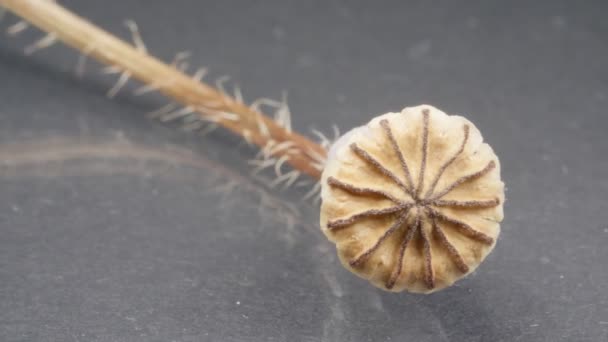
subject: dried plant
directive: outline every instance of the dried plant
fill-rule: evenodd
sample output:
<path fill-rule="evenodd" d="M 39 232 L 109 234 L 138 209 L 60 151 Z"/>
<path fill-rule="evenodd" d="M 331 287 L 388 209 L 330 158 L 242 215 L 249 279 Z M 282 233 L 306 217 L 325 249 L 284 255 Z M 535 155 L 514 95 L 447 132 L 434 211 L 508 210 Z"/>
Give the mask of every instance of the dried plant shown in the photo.
<path fill-rule="evenodd" d="M 401 113 L 386 114 L 342 136 L 337 129 L 331 140 L 319 131 L 312 131 L 319 139 L 318 143 L 292 131 L 290 113 L 285 96 L 279 101 L 259 99 L 247 105 L 239 89 L 229 96 L 224 86 L 226 76 L 217 80 L 215 88 L 202 82 L 207 70 L 199 69 L 192 75 L 186 74 L 188 53 L 178 53 L 169 65 L 153 57 L 148 51 L 133 20 L 126 23 L 132 34 L 133 44 L 127 43 L 90 23 L 50 0 L 0 0 L 0 4 L 24 19 L 8 29 L 9 35 L 15 35 L 33 25 L 45 31 L 46 35 L 24 49 L 27 55 L 60 41 L 81 51 L 76 71 L 82 74 L 88 56 L 106 65 L 105 73 L 118 75 L 118 79 L 107 95 L 113 98 L 131 78 L 143 82 L 134 95 L 158 91 L 174 101 L 149 115 L 162 121 L 182 120 L 184 129 L 206 133 L 220 125 L 261 149 L 255 159 L 250 161 L 254 173 L 271 168 L 277 177 L 267 183 L 271 187 L 311 184 L 298 179 L 303 173 L 313 178 L 312 188 L 303 198 L 311 198 L 321 192 L 323 203 L 321 210 L 321 228 L 328 238 L 336 244 L 340 258 L 346 268 L 384 290 L 429 293 L 444 288 L 473 271 L 493 248 L 499 233 L 504 195 L 498 159 L 473 124 L 461 117 L 447 115 L 431 106 L 407 108 Z M 262 106 L 275 110 L 272 117 L 262 114 Z M 221 185 L 220 191 L 230 191 L 234 184 Z M 294 168 L 285 170 L 286 163 Z"/>

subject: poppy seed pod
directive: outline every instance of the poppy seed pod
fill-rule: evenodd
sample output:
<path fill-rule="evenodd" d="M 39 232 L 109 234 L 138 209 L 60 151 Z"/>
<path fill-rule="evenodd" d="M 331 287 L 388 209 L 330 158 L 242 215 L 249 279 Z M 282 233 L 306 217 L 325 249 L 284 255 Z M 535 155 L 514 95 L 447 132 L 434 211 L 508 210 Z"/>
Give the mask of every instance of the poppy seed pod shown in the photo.
<path fill-rule="evenodd" d="M 461 116 L 450 116 L 431 106 L 424 105 L 405 109 L 400 113 L 388 113 L 375 118 L 366 125 L 354 129 L 340 138 L 332 147 L 322 177 L 322 203 L 320 221 L 323 232 L 336 246 L 340 260 L 346 268 L 380 288 L 396 292 L 405 290 L 418 293 L 430 293 L 447 287 L 474 270 L 492 250 L 500 231 L 499 224 L 503 217 L 504 185 L 500 178 L 499 162 L 491 147 L 483 141 L 481 134 L 473 124 Z"/>

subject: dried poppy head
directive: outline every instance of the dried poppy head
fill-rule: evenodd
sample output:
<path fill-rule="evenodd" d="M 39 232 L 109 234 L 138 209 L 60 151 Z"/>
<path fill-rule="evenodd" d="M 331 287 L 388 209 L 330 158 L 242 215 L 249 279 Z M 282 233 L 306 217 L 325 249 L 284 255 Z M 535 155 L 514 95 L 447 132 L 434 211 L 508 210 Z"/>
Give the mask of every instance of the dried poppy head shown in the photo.
<path fill-rule="evenodd" d="M 445 288 L 474 270 L 493 249 L 500 230 L 499 224 L 503 217 L 504 185 L 500 178 L 499 161 L 490 146 L 484 143 L 481 134 L 471 122 L 460 116 L 450 116 L 431 106 L 424 105 L 405 109 L 400 113 L 388 113 L 375 118 L 366 125 L 355 129 L 344 135 L 332 146 L 322 178 L 321 228 L 328 238 L 336 244 L 339 257 L 346 268 L 384 290 L 429 293 Z"/>

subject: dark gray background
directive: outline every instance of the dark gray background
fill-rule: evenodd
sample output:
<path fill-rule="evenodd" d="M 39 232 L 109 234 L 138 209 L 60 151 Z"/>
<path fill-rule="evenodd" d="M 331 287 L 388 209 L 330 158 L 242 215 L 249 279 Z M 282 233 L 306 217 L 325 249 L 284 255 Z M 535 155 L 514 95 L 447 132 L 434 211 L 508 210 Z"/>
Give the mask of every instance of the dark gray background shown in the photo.
<path fill-rule="evenodd" d="M 148 119 L 143 114 L 164 103 L 157 97 L 133 97 L 127 89 L 112 101 L 103 96 L 114 80 L 99 74 L 99 67 L 91 63 L 83 80 L 73 75 L 77 54 L 60 45 L 26 58 L 22 48 L 41 36 L 33 29 L 16 38 L 2 37 L 0 48 L 0 341 L 608 341 L 608 150 L 606 108 L 608 104 L 608 1 L 232 1 L 70 0 L 62 3 L 107 29 L 127 39 L 123 19 L 135 18 L 152 53 L 168 61 L 179 50 L 191 50 L 191 64 L 211 67 L 210 80 L 228 74 L 241 85 L 248 100 L 261 96 L 278 97 L 283 89 L 289 93 L 295 128 L 306 133 L 313 127 L 329 133 L 334 122 L 345 131 L 381 113 L 427 102 L 448 112 L 463 114 L 476 123 L 501 159 L 507 190 L 506 216 L 498 246 L 476 273 L 447 290 L 428 296 L 383 293 L 350 274 L 338 264 L 333 246 L 317 232 L 318 209 L 297 200 L 305 189 L 270 191 L 250 176 L 246 161 L 256 152 L 222 131 L 203 138 Z M 9 16 L 0 23 L 4 29 L 16 20 Z"/>

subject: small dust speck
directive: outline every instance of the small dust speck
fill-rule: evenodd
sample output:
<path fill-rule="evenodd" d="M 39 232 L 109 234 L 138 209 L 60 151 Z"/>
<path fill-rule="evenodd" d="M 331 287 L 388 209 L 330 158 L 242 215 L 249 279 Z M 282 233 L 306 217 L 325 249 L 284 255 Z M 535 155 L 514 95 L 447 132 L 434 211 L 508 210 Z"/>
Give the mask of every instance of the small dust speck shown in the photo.
<path fill-rule="evenodd" d="M 21 211 L 20 207 L 16 205 L 12 205 L 11 208 L 14 212 L 18 212 L 17 213 Z"/>
<path fill-rule="evenodd" d="M 562 273 L 559 277 L 560 279 L 564 279 L 564 275 Z"/>
<path fill-rule="evenodd" d="M 604 233 L 608 233 L 608 228 L 604 228 L 603 232 L 604 230 Z"/>
<path fill-rule="evenodd" d="M 310 68 L 317 64 L 318 64 L 314 56 L 308 55 L 302 55 L 296 58 L 296 66 L 299 68 Z"/>
<path fill-rule="evenodd" d="M 543 264 L 547 264 L 550 263 L 551 260 L 549 260 L 551 259 L 545 256 L 544 256 L 540 258 L 540 262 Z"/>
<path fill-rule="evenodd" d="M 272 29 L 272 34 L 275 39 L 280 41 L 284 39 L 286 35 L 286 30 L 281 27 L 277 26 Z"/>
<path fill-rule="evenodd" d="M 479 25 L 479 19 L 475 17 L 468 17 L 466 23 L 468 28 L 471 29 L 476 29 Z"/>
<path fill-rule="evenodd" d="M 533 327 L 537 327 L 540 325 L 538 324 L 531 324 L 528 326 Z"/>
<path fill-rule="evenodd" d="M 240 301 L 236 301 L 235 303 L 236 305 L 240 305 Z"/>
<path fill-rule="evenodd" d="M 557 29 L 561 29 L 565 27 L 566 25 L 566 21 L 564 17 L 560 16 L 554 16 L 551 21 L 552 26 Z"/>
<path fill-rule="evenodd" d="M 432 46 L 432 42 L 429 40 L 423 40 L 414 44 L 409 48 L 408 53 L 410 59 L 413 60 L 418 60 L 422 59 L 428 55 L 431 51 Z"/>

